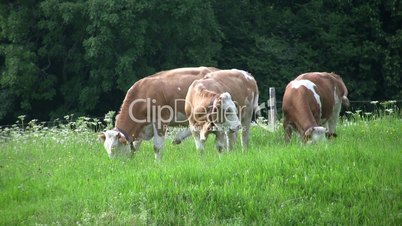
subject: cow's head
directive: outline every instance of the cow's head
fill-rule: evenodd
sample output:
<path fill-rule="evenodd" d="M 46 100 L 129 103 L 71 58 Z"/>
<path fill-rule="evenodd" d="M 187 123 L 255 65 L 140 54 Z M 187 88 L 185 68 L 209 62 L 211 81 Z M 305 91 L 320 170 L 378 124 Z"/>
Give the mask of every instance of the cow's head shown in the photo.
<path fill-rule="evenodd" d="M 307 130 L 306 131 L 304 135 L 304 141 L 308 143 L 316 143 L 327 140 L 326 139 L 326 134 L 327 130 L 325 127 L 317 126 L 316 127 L 312 127 Z"/>
<path fill-rule="evenodd" d="M 210 123 L 210 127 L 214 127 L 216 130 L 234 132 L 238 131 L 241 127 L 241 123 L 238 117 L 238 111 L 236 105 L 233 101 L 229 93 L 226 92 L 219 95 L 219 97 L 214 100 L 212 108 L 212 113 L 209 114 L 208 119 Z"/>
<path fill-rule="evenodd" d="M 129 142 L 121 132 L 113 130 L 108 130 L 104 132 L 101 132 L 98 136 L 98 137 L 101 143 L 102 142 L 109 156 L 109 158 L 113 158 L 116 155 L 122 155 L 129 156 L 131 153 Z"/>

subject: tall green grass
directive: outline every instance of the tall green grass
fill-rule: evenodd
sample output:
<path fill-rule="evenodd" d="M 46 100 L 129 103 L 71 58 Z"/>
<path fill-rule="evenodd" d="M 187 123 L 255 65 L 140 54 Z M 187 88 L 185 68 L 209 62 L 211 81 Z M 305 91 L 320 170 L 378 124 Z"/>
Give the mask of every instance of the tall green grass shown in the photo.
<path fill-rule="evenodd" d="M 131 159 L 119 158 L 110 160 L 101 144 L 97 142 L 97 134 L 88 128 L 88 123 L 71 123 L 53 128 L 48 128 L 36 123 L 26 124 L 22 130 L 17 127 L 1 130 L 0 137 L 0 225 L 288 225 L 292 224 L 323 225 L 402 225 L 402 118 L 386 116 L 372 120 L 345 120 L 338 125 L 338 138 L 318 145 L 302 145 L 295 137 L 289 145 L 283 142 L 283 131 L 268 132 L 257 126 L 252 127 L 250 148 L 245 152 L 239 148 L 224 154 L 221 159 L 213 148 L 212 135 L 208 141 L 203 155 L 197 153 L 192 139 L 185 140 L 181 145 L 173 146 L 167 138 L 160 162 L 155 163 L 151 143 L 147 141 Z"/>

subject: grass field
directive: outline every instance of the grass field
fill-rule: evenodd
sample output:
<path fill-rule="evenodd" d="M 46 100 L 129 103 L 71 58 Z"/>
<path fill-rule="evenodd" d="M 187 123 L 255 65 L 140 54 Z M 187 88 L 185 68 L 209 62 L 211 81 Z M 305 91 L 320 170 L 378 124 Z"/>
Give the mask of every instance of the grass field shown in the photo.
<path fill-rule="evenodd" d="M 204 155 L 197 154 L 192 138 L 177 146 L 173 146 L 168 138 L 163 151 L 161 162 L 155 164 L 151 143 L 146 141 L 132 159 L 119 158 L 110 160 L 101 144 L 97 142 L 97 134 L 77 125 L 75 129 L 63 128 L 44 128 L 35 124 L 28 125 L 29 129 L 22 131 L 15 128 L 2 130 L 0 144 L 0 225 L 293 225 L 297 224 L 320 225 L 402 225 L 402 118 L 384 117 L 380 119 L 343 121 L 338 127 L 338 138 L 324 144 L 312 145 L 301 145 L 296 138 L 288 145 L 284 144 L 282 128 L 271 134 L 257 126 L 252 128 L 250 149 L 244 152 L 239 149 L 226 153 L 219 159 L 216 151 L 212 149 L 212 136 L 208 141 Z"/>

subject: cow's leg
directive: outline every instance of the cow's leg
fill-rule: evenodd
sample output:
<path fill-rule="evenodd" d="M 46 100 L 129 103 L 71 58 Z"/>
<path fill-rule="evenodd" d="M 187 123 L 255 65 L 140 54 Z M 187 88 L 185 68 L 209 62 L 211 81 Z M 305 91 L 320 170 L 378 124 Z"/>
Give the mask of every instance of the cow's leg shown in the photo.
<path fill-rule="evenodd" d="M 131 146 L 132 151 L 138 151 L 140 148 L 142 141 L 143 140 L 138 140 L 133 142 L 132 143 L 132 148 Z"/>
<path fill-rule="evenodd" d="M 226 142 L 227 136 L 225 132 L 216 132 L 216 136 L 214 146 L 216 150 L 217 148 L 220 158 L 222 153 L 227 146 L 226 147 L 227 140 Z"/>
<path fill-rule="evenodd" d="M 243 123 L 242 129 L 241 144 L 241 145 L 243 149 L 247 148 L 249 143 L 249 139 L 250 127 L 251 121 L 250 121 Z"/>
<path fill-rule="evenodd" d="M 132 150 L 134 151 L 138 151 L 140 148 L 141 144 L 143 140 L 149 140 L 153 138 L 154 136 L 154 131 L 153 124 L 148 124 L 144 126 L 136 140 L 133 142 L 132 143 Z"/>
<path fill-rule="evenodd" d="M 329 120 L 324 121 L 326 122 L 321 122 L 321 126 L 327 128 L 325 129 L 329 129 Z"/>
<path fill-rule="evenodd" d="M 233 149 L 237 139 L 237 132 L 229 132 L 227 133 L 228 141 L 228 145 L 227 145 L 229 150 L 232 150 Z"/>
<path fill-rule="evenodd" d="M 204 147 L 205 139 L 201 139 L 200 135 L 200 131 L 192 131 L 192 135 L 193 134 L 196 146 L 196 149 L 202 153 L 204 149 Z"/>
<path fill-rule="evenodd" d="M 164 125 L 162 128 L 158 129 L 156 127 L 156 123 L 153 124 L 154 132 L 154 146 L 153 144 L 155 159 L 157 161 L 159 161 L 161 157 L 161 153 L 160 153 L 163 147 L 163 143 L 164 143 L 166 127 Z"/>
<path fill-rule="evenodd" d="M 243 115 L 238 116 L 242 119 L 241 125 L 242 123 L 241 136 L 241 146 L 243 149 L 247 148 L 247 147 L 249 143 L 249 137 L 250 127 L 254 112 L 252 111 L 254 111 L 252 106 L 246 107 L 247 105 L 243 106 L 245 107 Z"/>
<path fill-rule="evenodd" d="M 290 140 L 292 132 L 292 129 L 290 124 L 286 117 L 285 116 L 283 124 L 284 132 L 284 138 L 286 143 L 288 143 Z"/>
<path fill-rule="evenodd" d="M 179 144 L 186 138 L 192 135 L 191 129 L 187 128 L 186 129 L 179 131 L 176 135 L 173 141 L 171 142 L 174 144 Z"/>
<path fill-rule="evenodd" d="M 332 114 L 328 120 L 327 125 L 328 123 L 328 128 L 327 126 L 328 131 L 326 135 L 329 138 L 336 137 L 336 127 L 338 120 L 341 109 L 341 102 L 337 103 L 335 103 Z"/>

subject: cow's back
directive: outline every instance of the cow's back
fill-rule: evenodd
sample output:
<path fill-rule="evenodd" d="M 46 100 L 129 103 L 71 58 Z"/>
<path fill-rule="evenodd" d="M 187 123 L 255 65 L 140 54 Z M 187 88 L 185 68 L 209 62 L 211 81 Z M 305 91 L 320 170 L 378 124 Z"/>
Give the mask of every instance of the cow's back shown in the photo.
<path fill-rule="evenodd" d="M 321 107 L 321 117 L 327 119 L 330 117 L 333 111 L 333 107 L 336 101 L 341 101 L 342 97 L 347 94 L 347 89 L 339 75 L 333 73 L 321 72 L 310 72 L 312 73 L 307 73 L 299 75 L 295 80 L 305 79 L 315 83 L 317 92 L 320 97 L 322 106 Z"/>
<path fill-rule="evenodd" d="M 258 88 L 255 79 L 248 73 L 241 70 L 233 69 L 231 70 L 218 70 L 207 74 L 204 78 L 194 81 L 190 87 L 186 99 L 186 115 L 190 117 L 197 117 L 192 113 L 197 107 L 206 108 L 212 104 L 214 96 L 227 91 L 231 96 L 232 101 L 237 104 L 241 120 L 245 122 L 250 120 L 255 112 L 258 108 Z"/>
<path fill-rule="evenodd" d="M 176 120 L 185 122 L 184 120 L 176 117 L 182 113 L 184 118 L 184 104 L 186 95 L 189 87 L 193 81 L 204 77 L 207 73 L 218 70 L 218 69 L 211 67 L 195 67 L 193 68 L 181 68 L 164 71 L 159 72 L 153 75 L 144 78 L 138 81 L 128 90 L 120 110 L 119 114 L 116 118 L 116 127 L 120 128 L 128 133 L 133 134 L 133 138 L 137 138 L 141 130 L 152 121 L 160 121 L 162 116 L 165 121 L 170 118 L 174 120 L 167 124 L 173 125 L 176 124 Z M 173 112 L 170 111 L 171 108 Z"/>
<path fill-rule="evenodd" d="M 196 141 L 196 145 L 197 149 L 202 150 L 208 134 L 212 131 L 214 131 L 216 138 L 214 146 L 221 151 L 225 146 L 232 149 L 236 138 L 236 133 L 241 127 L 241 143 L 242 147 L 247 147 L 249 140 L 249 134 L 251 121 L 253 116 L 258 108 L 258 88 L 255 79 L 248 73 L 241 70 L 233 69 L 231 70 L 221 70 L 209 73 L 202 79 L 194 81 L 188 90 L 185 109 L 192 132 Z M 237 114 L 232 114 L 236 112 L 236 107 L 238 111 Z"/>
<path fill-rule="evenodd" d="M 153 75 L 143 78 L 134 84 L 127 94 L 127 96 L 131 96 L 131 99 L 143 99 L 150 98 L 153 104 L 177 107 L 178 112 L 184 113 L 184 101 L 189 87 L 193 81 L 204 77 L 207 73 L 218 70 L 218 69 L 211 67 L 196 67 L 194 68 L 181 68 L 164 71 L 159 72 Z"/>
<path fill-rule="evenodd" d="M 250 74 L 241 70 L 233 69 L 231 70 L 222 70 L 213 72 L 208 74 L 201 80 L 208 89 L 217 92 L 228 92 L 232 95 L 232 100 L 236 102 L 242 106 L 249 103 L 247 102 L 252 102 L 254 97 L 258 97 L 258 89 L 256 81 Z"/>
<path fill-rule="evenodd" d="M 320 108 L 321 103 L 317 101 L 312 90 L 317 91 L 315 86 L 310 87 L 310 89 L 305 86 L 301 84 L 295 85 L 296 80 L 292 80 L 286 87 L 282 102 L 282 111 L 287 121 L 291 123 L 296 125 L 301 128 L 305 129 L 309 126 L 314 125 L 319 125 L 320 113 L 321 115 Z"/>

